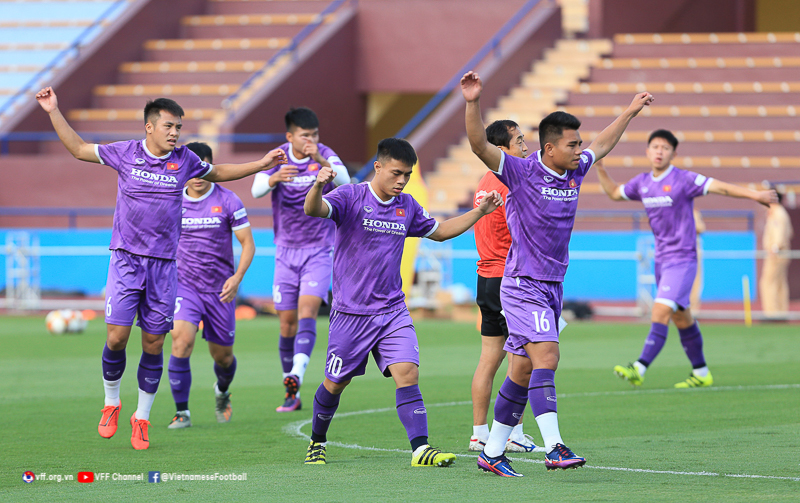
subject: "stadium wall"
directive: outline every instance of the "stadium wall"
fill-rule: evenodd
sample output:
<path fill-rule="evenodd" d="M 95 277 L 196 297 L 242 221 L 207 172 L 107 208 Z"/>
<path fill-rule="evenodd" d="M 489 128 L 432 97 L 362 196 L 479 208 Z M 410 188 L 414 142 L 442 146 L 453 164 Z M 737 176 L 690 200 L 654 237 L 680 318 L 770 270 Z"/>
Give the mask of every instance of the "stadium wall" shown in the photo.
<path fill-rule="evenodd" d="M 40 262 L 42 290 L 80 293 L 94 296 L 100 295 L 105 285 L 109 259 L 109 253 L 105 252 L 111 237 L 111 230 L 59 230 L 44 229 L 28 231 L 39 237 L 41 246 L 72 246 L 93 247 L 97 255 L 70 257 L 41 257 Z M 636 263 L 631 260 L 572 260 L 564 284 L 565 300 L 608 300 L 633 301 L 636 297 Z M 757 287 L 755 259 L 705 259 L 704 264 L 705 287 L 703 293 L 703 301 L 735 301 L 741 299 L 741 277 L 749 274 L 755 299 Z M 476 254 L 473 233 L 469 232 L 443 244 L 424 240 L 425 248 L 429 250 L 451 250 L 459 256 L 450 262 L 445 260 L 443 288 L 459 284 L 468 289 L 474 299 L 476 279 L 476 259 L 469 255 Z M 258 229 L 253 231 L 258 253 L 240 287 L 241 296 L 271 297 L 274 270 L 274 255 L 263 255 L 274 249 L 272 229 Z M 617 232 L 598 232 L 583 231 L 573 233 L 569 251 L 635 251 L 639 238 L 653 236 L 648 232 L 623 231 Z M 754 232 L 708 232 L 703 237 L 705 250 L 732 250 L 753 251 L 757 245 Z M 4 243 L 8 232 L 18 229 L 0 229 L 0 242 Z M 0 284 L 5 284 L 5 268 L 0 273 Z"/>

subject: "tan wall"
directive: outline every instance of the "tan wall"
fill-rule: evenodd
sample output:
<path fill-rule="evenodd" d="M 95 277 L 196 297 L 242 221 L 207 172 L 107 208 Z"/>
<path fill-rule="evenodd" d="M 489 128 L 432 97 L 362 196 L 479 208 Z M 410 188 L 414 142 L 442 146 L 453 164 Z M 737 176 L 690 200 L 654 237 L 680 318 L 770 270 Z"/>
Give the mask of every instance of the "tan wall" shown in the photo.
<path fill-rule="evenodd" d="M 756 0 L 756 31 L 763 32 L 795 32 L 800 31 L 800 3 L 796 0 Z"/>

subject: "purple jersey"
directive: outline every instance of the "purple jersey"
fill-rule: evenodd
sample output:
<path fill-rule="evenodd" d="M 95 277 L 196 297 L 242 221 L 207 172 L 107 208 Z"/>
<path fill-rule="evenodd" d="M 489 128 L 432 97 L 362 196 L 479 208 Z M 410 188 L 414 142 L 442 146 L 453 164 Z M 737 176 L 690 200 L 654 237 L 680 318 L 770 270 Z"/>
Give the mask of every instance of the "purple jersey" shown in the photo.
<path fill-rule="evenodd" d="M 541 281 L 562 282 L 568 266 L 568 246 L 578 205 L 578 196 L 581 183 L 595 160 L 595 153 L 588 149 L 583 151 L 578 168 L 560 175 L 540 162 L 540 150 L 525 159 L 502 154 L 499 168 L 496 174 L 499 180 L 510 189 L 506 204 L 507 221 L 512 241 L 504 273 L 506 277 L 528 277 Z"/>
<path fill-rule="evenodd" d="M 642 201 L 646 210 L 655 239 L 656 262 L 675 262 L 696 260 L 696 232 L 693 214 L 693 199 L 706 194 L 713 179 L 671 166 L 657 178 L 650 173 L 641 173 L 620 187 L 620 193 L 625 199 Z"/>
<path fill-rule="evenodd" d="M 192 198 L 184 191 L 183 199 L 182 230 L 179 242 L 177 261 L 179 282 L 199 292 L 220 293 L 226 280 L 234 274 L 234 259 L 232 247 L 232 232 L 250 226 L 243 203 L 234 192 L 212 183 L 210 190 L 198 198 Z"/>
<path fill-rule="evenodd" d="M 175 260 L 180 229 L 182 194 L 185 183 L 192 178 L 205 177 L 214 167 L 200 160 L 196 155 L 184 146 L 178 147 L 163 157 L 157 157 L 148 151 L 144 140 L 132 140 L 96 146 L 96 154 L 101 163 L 115 169 L 118 173 L 118 190 L 110 249 L 120 249 L 136 255 Z"/>
<path fill-rule="evenodd" d="M 355 185 L 349 184 L 338 187 L 323 198 L 328 208 L 328 217 L 336 224 L 333 266 L 333 310 L 350 314 L 370 315 L 386 313 L 405 307 L 400 268 L 405 237 L 427 237 L 437 229 L 438 223 L 409 194 L 401 194 L 385 202 L 380 200 L 368 182 Z"/>
<path fill-rule="evenodd" d="M 303 208 L 306 195 L 316 181 L 320 165 L 310 157 L 298 159 L 294 156 L 290 142 L 278 147 L 286 153 L 289 164 L 297 167 L 298 173 L 291 182 L 279 182 L 272 192 L 273 225 L 276 245 L 292 248 L 300 248 L 332 246 L 334 239 L 334 225 L 328 220 L 307 216 Z M 318 143 L 319 154 L 334 167 L 343 165 L 336 153 L 322 143 Z M 268 177 L 279 170 L 285 165 L 279 165 L 265 172 Z M 324 186 L 323 193 L 327 193 L 336 188 L 332 182 Z"/>

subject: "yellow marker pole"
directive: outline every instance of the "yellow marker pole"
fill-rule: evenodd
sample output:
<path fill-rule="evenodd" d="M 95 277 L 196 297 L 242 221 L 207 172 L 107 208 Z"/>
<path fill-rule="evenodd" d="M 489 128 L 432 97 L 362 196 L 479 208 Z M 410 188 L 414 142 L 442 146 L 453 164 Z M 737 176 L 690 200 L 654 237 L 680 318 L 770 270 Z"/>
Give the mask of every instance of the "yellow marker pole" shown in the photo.
<path fill-rule="evenodd" d="M 409 298 L 415 272 L 415 264 L 421 239 L 415 238 L 407 238 L 405 241 L 405 246 L 402 257 L 401 264 L 402 289 L 407 299 Z M 413 173 L 409 181 L 404 190 L 405 193 L 412 195 L 417 202 L 424 208 L 428 205 L 428 190 L 420 172 L 418 162 L 413 168 Z"/>
<path fill-rule="evenodd" d="M 742 278 L 743 299 L 744 305 L 744 319 L 746 327 L 751 327 L 752 323 L 751 300 L 749 282 L 749 278 L 746 274 Z"/>

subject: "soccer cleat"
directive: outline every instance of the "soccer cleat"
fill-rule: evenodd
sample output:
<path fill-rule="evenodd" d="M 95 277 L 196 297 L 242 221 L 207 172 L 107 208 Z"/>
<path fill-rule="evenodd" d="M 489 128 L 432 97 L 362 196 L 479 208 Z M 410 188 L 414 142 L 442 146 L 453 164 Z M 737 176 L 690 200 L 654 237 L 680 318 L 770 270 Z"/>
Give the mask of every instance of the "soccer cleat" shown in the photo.
<path fill-rule="evenodd" d="M 118 425 L 118 420 L 121 409 L 121 400 L 120 404 L 116 406 L 110 405 L 103 408 L 101 412 L 102 414 L 100 422 L 98 426 L 98 431 L 101 437 L 106 438 L 111 438 L 116 433 Z"/>
<path fill-rule="evenodd" d="M 510 460 L 503 454 L 495 458 L 489 457 L 483 451 L 478 457 L 477 464 L 478 468 L 487 472 L 490 472 L 502 477 L 522 477 L 523 475 L 515 471 L 510 465 Z"/>
<path fill-rule="evenodd" d="M 696 374 L 692 372 L 689 377 L 689 378 L 684 381 L 675 384 L 674 387 L 677 388 L 688 388 L 705 387 L 713 385 L 713 379 L 711 373 L 709 372 L 706 377 L 701 377 Z"/>
<path fill-rule="evenodd" d="M 190 417 L 187 411 L 177 411 L 171 422 L 168 426 L 168 429 L 178 429 L 191 427 L 192 425 Z"/>
<path fill-rule="evenodd" d="M 485 446 L 485 441 L 480 439 L 475 436 L 471 436 L 468 451 L 482 452 Z"/>
<path fill-rule="evenodd" d="M 576 456 L 569 448 L 562 444 L 558 443 L 550 453 L 546 454 L 545 461 L 545 465 L 548 470 L 575 468 L 583 466 L 586 462 L 585 458 Z"/>
<path fill-rule="evenodd" d="M 283 405 L 276 408 L 276 412 L 288 412 L 292 411 L 301 410 L 302 404 L 300 398 L 295 395 L 287 393 L 285 401 Z"/>
<path fill-rule="evenodd" d="M 286 394 L 296 395 L 300 388 L 300 378 L 294 375 L 289 375 L 284 379 L 283 383 L 286 389 Z"/>
<path fill-rule="evenodd" d="M 529 452 L 540 452 L 545 449 L 536 446 L 531 436 L 527 434 L 523 434 L 521 438 L 515 439 L 509 439 L 506 444 L 505 450 L 508 452 L 516 452 L 520 453 Z"/>
<path fill-rule="evenodd" d="M 232 414 L 231 399 L 230 401 L 231 392 L 227 391 L 223 393 L 219 392 L 216 382 L 214 386 L 216 403 L 215 408 L 215 413 L 218 423 L 226 423 L 230 421 Z"/>
<path fill-rule="evenodd" d="M 130 421 L 132 428 L 131 443 L 134 449 L 139 450 L 144 450 L 149 448 L 149 441 L 148 430 L 150 423 L 148 420 L 141 420 L 136 418 L 134 413 L 131 417 Z"/>
<path fill-rule="evenodd" d="M 456 456 L 451 453 L 445 453 L 426 444 L 417 449 L 418 455 L 412 455 L 411 467 L 424 467 L 431 466 L 446 467 L 451 465 L 456 461 Z"/>
<path fill-rule="evenodd" d="M 632 363 L 625 367 L 620 365 L 614 366 L 614 373 L 621 378 L 627 381 L 634 386 L 640 386 L 643 382 L 644 378 Z"/>
<path fill-rule="evenodd" d="M 326 464 L 326 443 L 318 443 L 311 440 L 308 448 L 304 463 L 307 464 Z"/>

